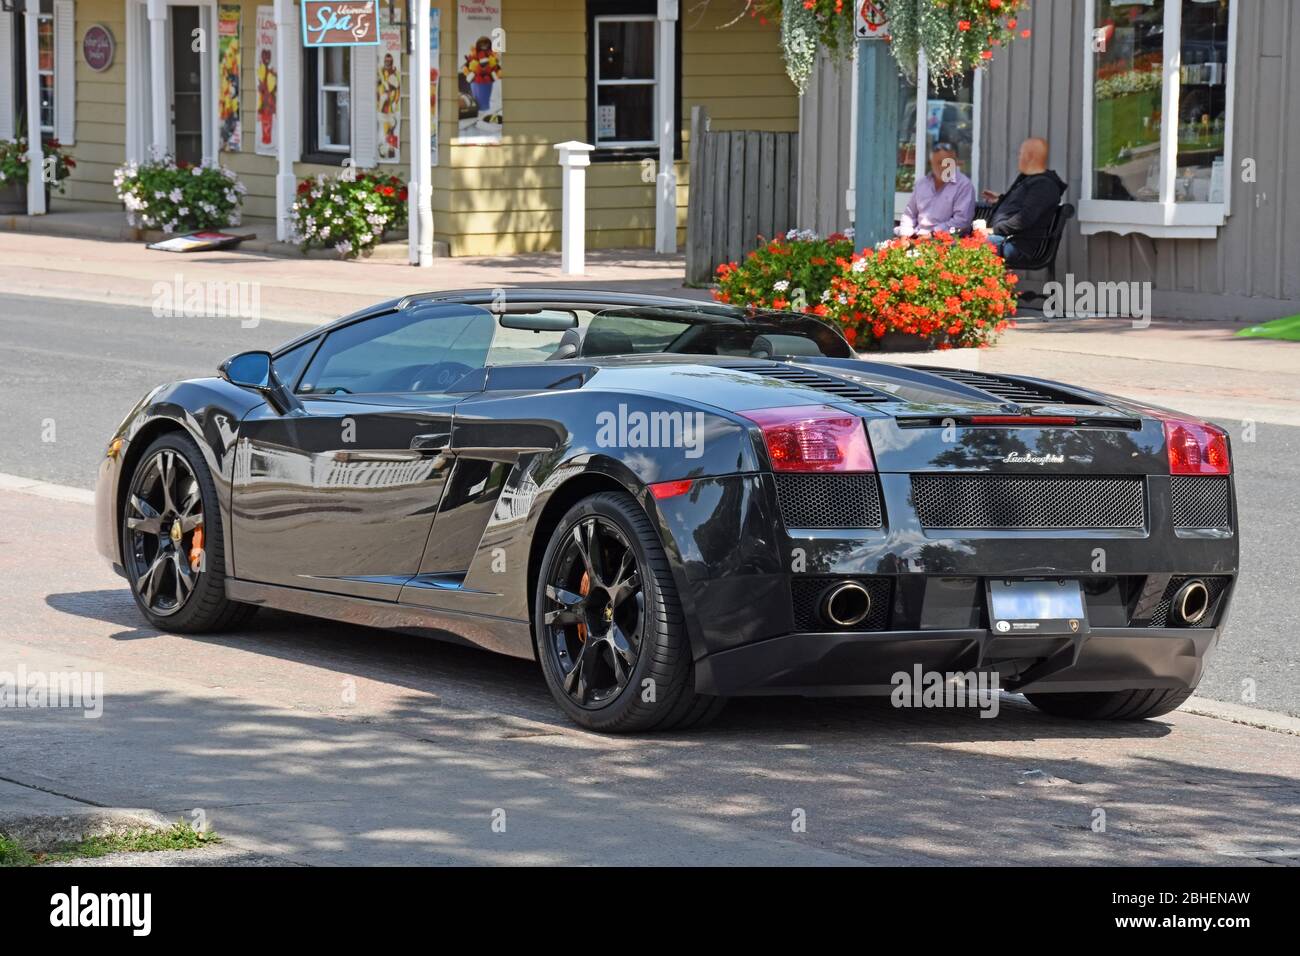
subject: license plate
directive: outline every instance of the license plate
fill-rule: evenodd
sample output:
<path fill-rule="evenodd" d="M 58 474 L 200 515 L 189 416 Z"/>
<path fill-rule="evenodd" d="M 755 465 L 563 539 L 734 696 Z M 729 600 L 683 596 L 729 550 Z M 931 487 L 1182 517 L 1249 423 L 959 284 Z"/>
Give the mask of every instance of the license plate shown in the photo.
<path fill-rule="evenodd" d="M 1081 588 L 1077 580 L 1057 579 L 1015 580 L 991 579 L 988 583 L 988 601 L 990 628 L 997 635 L 1069 635 L 1087 633 L 1088 626 Z"/>

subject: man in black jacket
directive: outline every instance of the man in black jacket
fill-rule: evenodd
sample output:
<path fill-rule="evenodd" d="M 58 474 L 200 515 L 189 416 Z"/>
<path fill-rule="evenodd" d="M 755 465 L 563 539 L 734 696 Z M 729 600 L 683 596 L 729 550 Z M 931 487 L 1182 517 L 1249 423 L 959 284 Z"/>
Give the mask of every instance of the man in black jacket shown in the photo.
<path fill-rule="evenodd" d="M 1021 267 L 1028 262 L 1023 250 L 1030 249 L 1049 236 L 1053 215 L 1068 186 L 1054 171 L 1047 168 L 1049 149 L 1046 140 L 1035 137 L 1023 141 L 1019 153 L 1019 175 L 1005 193 L 1000 196 L 988 190 L 982 194 L 985 199 L 996 203 L 988 218 L 986 228 L 989 240 L 997 247 L 1009 267 Z"/>

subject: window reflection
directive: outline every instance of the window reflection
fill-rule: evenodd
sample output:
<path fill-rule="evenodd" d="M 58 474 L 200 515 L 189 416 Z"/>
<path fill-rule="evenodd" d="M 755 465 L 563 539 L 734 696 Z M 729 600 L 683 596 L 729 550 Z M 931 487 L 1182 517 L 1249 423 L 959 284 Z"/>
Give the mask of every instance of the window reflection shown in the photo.
<path fill-rule="evenodd" d="M 1174 199 L 1186 202 L 1224 202 L 1224 150 L 1227 98 L 1229 9 L 1226 0 L 1183 0 L 1180 46 L 1179 122 L 1177 132 L 1177 169 Z"/>
<path fill-rule="evenodd" d="M 1159 200 L 1164 24 L 1164 0 L 1140 3 L 1097 0 L 1094 67 L 1093 194 L 1096 199 L 1154 201 Z"/>

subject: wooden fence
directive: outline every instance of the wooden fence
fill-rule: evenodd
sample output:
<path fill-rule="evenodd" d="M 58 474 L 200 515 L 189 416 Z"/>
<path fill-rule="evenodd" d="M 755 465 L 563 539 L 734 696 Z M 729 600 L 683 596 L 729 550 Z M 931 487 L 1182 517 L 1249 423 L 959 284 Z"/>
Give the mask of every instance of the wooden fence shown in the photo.
<path fill-rule="evenodd" d="M 718 264 L 739 260 L 761 243 L 794 227 L 797 213 L 798 133 L 751 131 L 712 132 L 705 108 L 694 105 L 691 112 L 691 135 L 689 149 L 690 178 L 686 238 L 686 283 L 699 286 L 711 282 Z"/>

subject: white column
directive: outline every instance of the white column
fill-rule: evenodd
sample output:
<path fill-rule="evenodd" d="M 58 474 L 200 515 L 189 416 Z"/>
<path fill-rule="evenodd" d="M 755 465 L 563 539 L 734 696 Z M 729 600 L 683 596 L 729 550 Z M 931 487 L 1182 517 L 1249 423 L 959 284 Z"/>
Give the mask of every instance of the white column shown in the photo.
<path fill-rule="evenodd" d="M 428 0 L 413 0 L 412 6 L 414 22 L 413 53 L 410 59 L 412 78 L 410 103 L 411 177 L 408 194 L 409 257 L 411 264 L 426 268 L 433 266 L 434 225 L 432 211 L 432 173 L 430 100 L 431 96 L 430 59 L 431 22 Z"/>
<path fill-rule="evenodd" d="M 29 0 L 25 13 L 26 101 L 26 127 L 28 146 L 27 154 L 28 168 L 27 207 L 29 215 L 45 215 L 43 148 L 40 126 L 40 96 L 38 66 L 38 27 L 39 5 L 35 0 Z"/>
<path fill-rule="evenodd" d="M 676 124 L 676 103 L 675 74 L 676 52 L 675 43 L 679 4 L 678 0 L 658 0 L 657 24 L 658 30 L 657 59 L 658 92 L 657 97 L 659 156 L 659 169 L 656 185 L 656 233 L 655 248 L 657 253 L 675 253 L 677 248 L 677 180 L 674 167 L 674 155 Z"/>
<path fill-rule="evenodd" d="M 294 41 L 299 27 L 293 0 L 275 0 L 276 46 L 275 59 L 279 76 L 275 115 L 278 166 L 276 180 L 277 241 L 288 242 L 292 240 L 292 205 L 297 191 L 291 149 L 293 134 L 290 124 L 296 121 L 300 103 L 295 99 L 286 99 L 285 77 L 287 65 L 297 60 L 288 52 L 289 44 Z"/>
<path fill-rule="evenodd" d="M 164 0 L 148 0 L 147 11 L 150 29 L 150 58 L 151 74 L 150 78 L 152 115 L 151 119 L 150 158 L 160 157 L 168 152 L 170 99 L 168 95 L 169 87 L 166 74 L 167 54 L 167 6 Z M 207 37 L 207 43 L 215 43 L 215 37 Z"/>
<path fill-rule="evenodd" d="M 571 275 L 582 275 L 585 270 L 585 181 L 586 169 L 590 164 L 590 153 L 594 146 L 576 141 L 569 141 L 553 146 L 558 152 L 560 165 L 562 169 L 562 272 Z"/>

